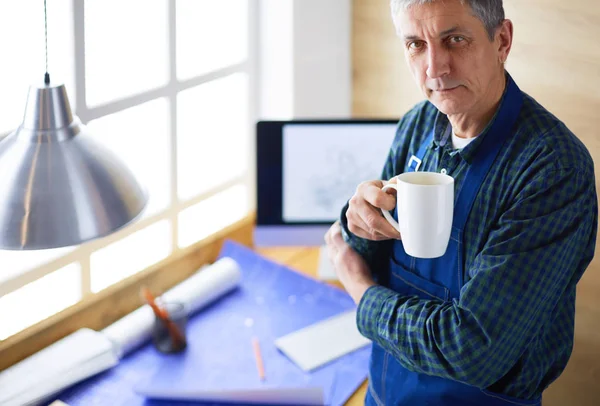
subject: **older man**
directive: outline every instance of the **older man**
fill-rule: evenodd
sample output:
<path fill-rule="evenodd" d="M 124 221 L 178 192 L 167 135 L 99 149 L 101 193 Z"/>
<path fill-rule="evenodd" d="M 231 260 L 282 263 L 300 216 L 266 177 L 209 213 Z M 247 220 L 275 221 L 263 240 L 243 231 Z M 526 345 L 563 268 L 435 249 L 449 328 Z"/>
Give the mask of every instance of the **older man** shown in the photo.
<path fill-rule="evenodd" d="M 417 170 L 449 173 L 455 180 L 455 207 L 451 240 L 443 258 L 419 259 L 406 255 L 398 232 L 382 217 L 379 209 L 394 210 L 395 197 L 380 190 L 386 181 L 363 182 L 325 238 L 339 278 L 358 305 L 357 322 L 360 332 L 373 341 L 367 405 L 540 405 L 543 390 L 561 374 L 569 359 L 573 343 L 576 285 L 594 255 L 597 225 L 597 205 L 593 162 L 584 145 L 558 119 L 518 88 L 503 66 L 511 50 L 513 24 L 505 18 L 501 0 L 392 0 L 393 20 L 412 74 L 428 100 L 412 108 L 400 121 L 381 179 L 388 180 L 403 172 Z"/>

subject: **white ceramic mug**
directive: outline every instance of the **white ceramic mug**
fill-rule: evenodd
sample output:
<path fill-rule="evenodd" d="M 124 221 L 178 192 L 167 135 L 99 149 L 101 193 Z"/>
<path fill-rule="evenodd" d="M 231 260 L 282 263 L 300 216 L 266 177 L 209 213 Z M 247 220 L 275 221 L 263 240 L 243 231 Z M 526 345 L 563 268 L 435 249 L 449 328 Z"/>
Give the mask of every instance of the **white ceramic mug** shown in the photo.
<path fill-rule="evenodd" d="M 419 258 L 435 258 L 443 256 L 447 248 L 450 237 L 453 219 L 454 199 L 454 179 L 449 175 L 433 172 L 407 172 L 396 177 L 396 183 L 389 183 L 383 187 L 383 191 L 393 188 L 397 191 L 397 203 L 398 223 L 387 210 L 381 210 L 387 221 L 399 231 L 405 251 L 408 255 Z"/>

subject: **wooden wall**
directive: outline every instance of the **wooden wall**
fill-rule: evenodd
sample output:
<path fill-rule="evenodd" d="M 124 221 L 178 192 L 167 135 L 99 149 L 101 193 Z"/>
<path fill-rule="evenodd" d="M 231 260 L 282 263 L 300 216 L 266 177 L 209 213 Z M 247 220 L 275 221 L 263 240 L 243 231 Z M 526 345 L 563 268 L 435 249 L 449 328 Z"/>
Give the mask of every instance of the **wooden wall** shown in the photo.
<path fill-rule="evenodd" d="M 597 0 L 504 0 L 506 16 L 515 24 L 514 46 L 507 62 L 507 68 L 519 86 L 562 120 L 586 144 L 596 162 L 597 186 L 600 179 L 598 168 L 600 164 L 600 6 Z M 396 38 L 390 14 L 388 0 L 353 0 L 353 116 L 358 117 L 398 117 L 423 98 L 406 66 L 400 41 Z M 565 372 L 545 393 L 543 406 L 581 405 L 600 405 L 600 249 L 597 255 L 578 287 L 575 346 L 571 360 Z"/>

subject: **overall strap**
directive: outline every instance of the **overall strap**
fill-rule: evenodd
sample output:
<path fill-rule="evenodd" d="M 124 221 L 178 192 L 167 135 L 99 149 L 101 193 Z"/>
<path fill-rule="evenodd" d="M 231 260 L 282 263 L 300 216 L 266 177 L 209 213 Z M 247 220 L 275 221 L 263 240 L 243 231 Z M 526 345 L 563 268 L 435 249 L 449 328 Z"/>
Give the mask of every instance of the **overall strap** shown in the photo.
<path fill-rule="evenodd" d="M 465 180 L 455 204 L 454 225 L 457 229 L 463 230 L 472 207 L 483 181 L 504 143 L 511 133 L 511 130 L 517 119 L 523 102 L 523 95 L 511 76 L 507 74 L 507 90 L 499 111 L 492 125 L 478 149 L 476 155 L 467 172 Z M 407 172 L 415 172 L 419 170 L 427 149 L 432 143 L 434 137 L 435 127 L 423 142 L 416 154 L 410 157 Z"/>
<path fill-rule="evenodd" d="M 523 97 L 521 91 L 511 77 L 507 73 L 507 91 L 498 113 L 491 127 L 477 150 L 477 152 L 467 172 L 465 180 L 455 204 L 454 222 L 453 226 L 463 230 L 476 197 L 491 166 L 495 160 L 500 150 L 511 134 L 512 128 L 516 122 L 523 102 Z"/>
<path fill-rule="evenodd" d="M 419 149 L 416 154 L 417 155 L 412 155 L 410 159 L 408 164 L 408 168 L 407 172 L 414 172 L 418 171 L 421 165 L 423 159 L 426 153 L 427 148 L 431 145 L 434 137 L 435 127 L 434 127 L 426 139 L 422 143 Z"/>

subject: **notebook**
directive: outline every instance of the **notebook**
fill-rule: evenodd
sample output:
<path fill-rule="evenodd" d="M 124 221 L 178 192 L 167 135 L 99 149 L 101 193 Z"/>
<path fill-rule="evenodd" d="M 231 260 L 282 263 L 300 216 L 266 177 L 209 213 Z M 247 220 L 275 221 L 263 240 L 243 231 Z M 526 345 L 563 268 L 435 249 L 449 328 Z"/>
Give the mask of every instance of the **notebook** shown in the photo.
<path fill-rule="evenodd" d="M 289 358 L 304 371 L 308 372 L 316 369 L 340 357 L 363 347 L 370 345 L 371 341 L 360 334 L 356 325 L 356 311 L 351 310 L 321 321 L 279 338 L 275 341 L 275 345 Z"/>

